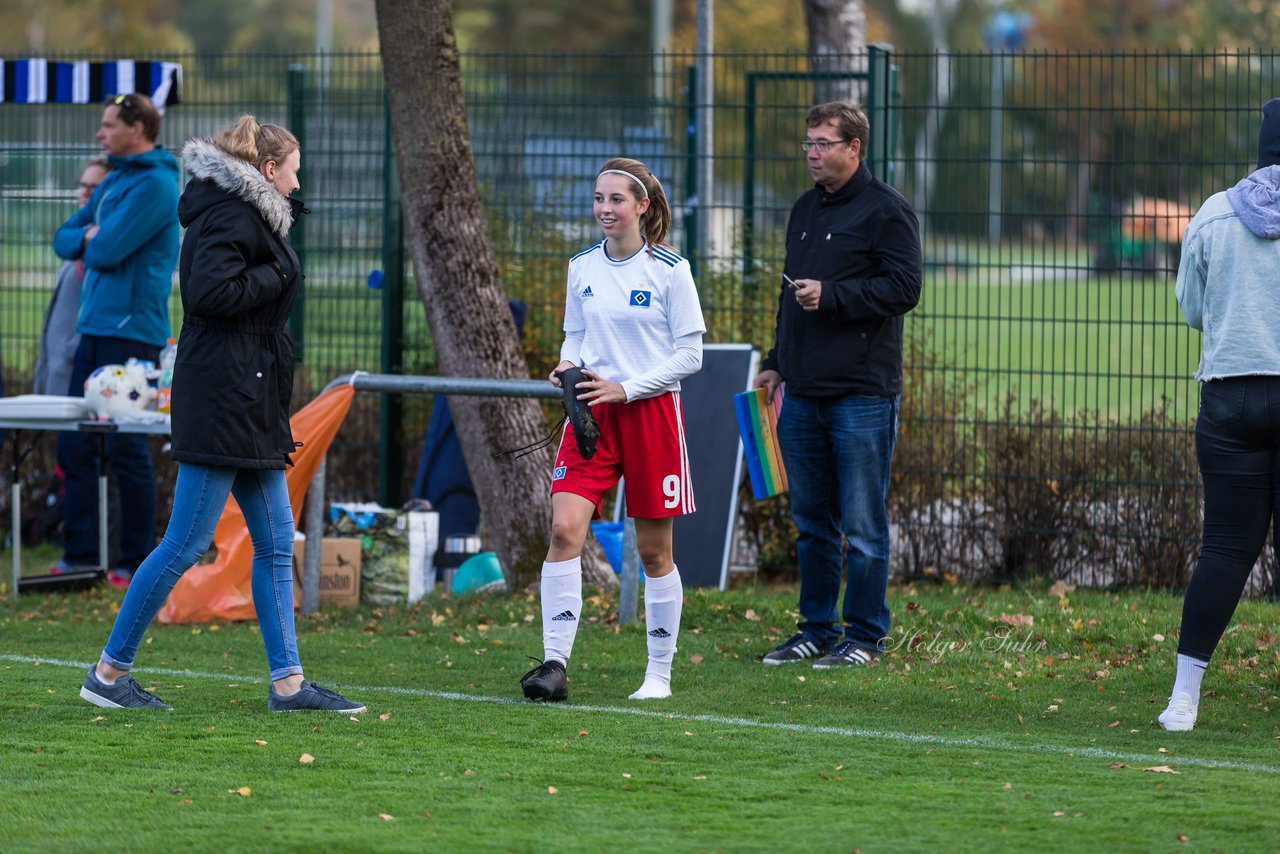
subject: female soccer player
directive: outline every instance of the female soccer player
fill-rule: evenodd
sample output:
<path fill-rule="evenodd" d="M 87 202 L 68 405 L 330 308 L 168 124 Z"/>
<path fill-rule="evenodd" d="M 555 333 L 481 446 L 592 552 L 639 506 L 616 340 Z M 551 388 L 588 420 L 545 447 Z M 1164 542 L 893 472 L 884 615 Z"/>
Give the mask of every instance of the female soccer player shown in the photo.
<path fill-rule="evenodd" d="M 561 361 L 549 378 L 559 388 L 561 371 L 580 366 L 587 379 L 577 383 L 577 400 L 586 401 L 600 431 L 595 453 L 584 459 L 571 425 L 566 427 L 554 464 L 551 491 L 553 516 L 549 549 L 540 577 L 545 660 L 521 679 L 523 694 L 531 700 L 563 701 L 568 695 L 565 667 L 572 651 L 582 605 L 581 553 L 591 519 L 599 517 L 602 497 L 623 477 L 627 512 L 635 519 L 637 551 L 646 575 L 645 596 L 648 660 L 644 682 L 629 698 L 638 700 L 670 697 L 670 671 L 679 629 L 683 590 L 672 552 L 673 517 L 695 511 L 680 400 L 680 380 L 700 370 L 705 324 L 688 262 L 662 243 L 671 227 L 671 210 L 660 181 L 639 161 L 616 157 L 604 164 L 595 182 L 594 215 L 606 238 L 570 259 Z"/>

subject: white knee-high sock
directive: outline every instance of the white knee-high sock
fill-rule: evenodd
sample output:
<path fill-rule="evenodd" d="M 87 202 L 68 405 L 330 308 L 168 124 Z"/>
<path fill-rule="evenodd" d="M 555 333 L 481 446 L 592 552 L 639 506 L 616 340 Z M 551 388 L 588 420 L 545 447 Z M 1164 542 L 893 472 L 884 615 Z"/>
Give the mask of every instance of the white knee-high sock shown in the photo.
<path fill-rule="evenodd" d="M 670 696 L 670 674 L 680 627 L 683 595 L 682 581 L 678 569 L 660 578 L 646 578 L 644 591 L 648 660 L 644 682 L 639 690 L 629 696 L 633 699 L 652 699 Z"/>
<path fill-rule="evenodd" d="M 1178 653 L 1175 682 L 1171 696 L 1175 696 L 1180 693 L 1188 693 L 1194 702 L 1198 702 L 1203 674 L 1207 666 L 1207 662 Z"/>
<path fill-rule="evenodd" d="M 540 587 L 544 642 L 544 659 L 567 663 L 571 654 L 579 622 L 582 603 L 582 577 L 580 556 L 564 561 L 543 563 Z"/>

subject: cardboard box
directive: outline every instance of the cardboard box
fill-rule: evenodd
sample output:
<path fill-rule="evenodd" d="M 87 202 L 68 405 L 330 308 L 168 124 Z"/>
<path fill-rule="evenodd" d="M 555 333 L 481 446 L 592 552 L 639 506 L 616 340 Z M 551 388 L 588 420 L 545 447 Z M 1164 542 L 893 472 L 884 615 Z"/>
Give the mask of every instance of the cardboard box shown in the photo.
<path fill-rule="evenodd" d="M 321 555 L 320 602 L 345 607 L 354 607 L 360 605 L 361 557 L 361 540 L 354 538 L 323 538 Z M 296 533 L 293 558 L 294 596 L 296 608 L 301 606 L 305 569 L 306 539 L 304 534 Z"/>

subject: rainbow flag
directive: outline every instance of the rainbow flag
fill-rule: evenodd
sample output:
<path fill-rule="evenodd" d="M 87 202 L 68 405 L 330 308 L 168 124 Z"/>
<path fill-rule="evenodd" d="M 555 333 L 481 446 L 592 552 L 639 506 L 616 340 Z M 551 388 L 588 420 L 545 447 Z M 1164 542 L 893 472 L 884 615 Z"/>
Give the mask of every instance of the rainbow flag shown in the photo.
<path fill-rule="evenodd" d="M 786 473 L 776 435 L 777 418 L 781 410 L 783 395 L 781 389 L 776 393 L 772 404 L 766 403 L 766 391 L 763 387 L 735 394 L 734 403 L 746 461 L 755 499 L 762 499 L 786 492 L 788 488 Z"/>

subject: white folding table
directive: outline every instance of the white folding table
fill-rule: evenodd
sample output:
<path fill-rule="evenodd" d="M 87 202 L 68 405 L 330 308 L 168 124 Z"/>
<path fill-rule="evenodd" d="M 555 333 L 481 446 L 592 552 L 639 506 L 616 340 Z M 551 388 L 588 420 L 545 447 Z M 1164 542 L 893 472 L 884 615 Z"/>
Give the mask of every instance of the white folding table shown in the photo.
<path fill-rule="evenodd" d="M 21 432 L 73 431 L 97 436 L 100 465 L 98 485 L 99 511 L 99 562 L 104 569 L 109 567 L 106 439 L 113 434 L 169 435 L 171 429 L 169 419 L 150 421 L 98 421 L 85 418 L 87 410 L 72 417 L 37 417 L 51 410 L 28 405 L 39 395 L 24 395 L 17 398 L 0 398 L 0 427 L 10 431 L 11 458 L 12 568 L 12 595 L 16 600 L 21 572 L 21 483 L 19 475 L 21 463 L 34 447 L 34 441 L 22 450 L 20 436 Z M 62 412 L 76 412 L 75 408 L 63 406 L 53 408 Z M 63 403 L 68 399 L 56 398 Z"/>

